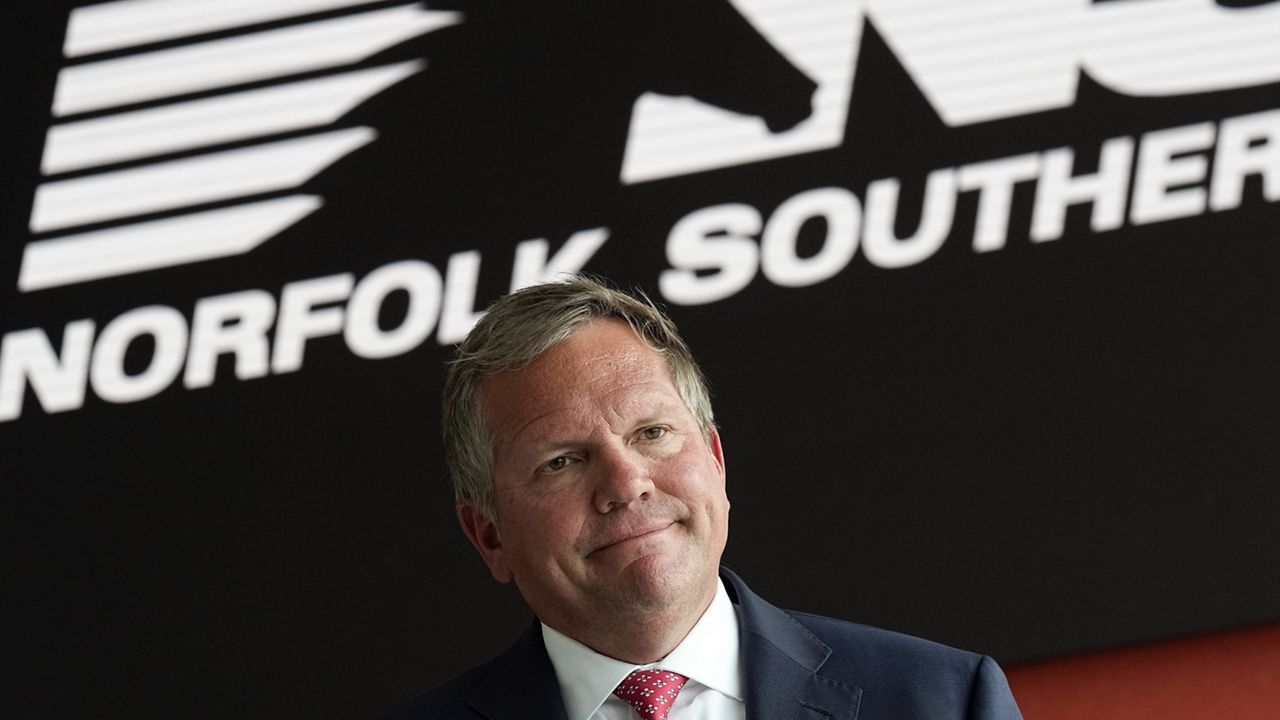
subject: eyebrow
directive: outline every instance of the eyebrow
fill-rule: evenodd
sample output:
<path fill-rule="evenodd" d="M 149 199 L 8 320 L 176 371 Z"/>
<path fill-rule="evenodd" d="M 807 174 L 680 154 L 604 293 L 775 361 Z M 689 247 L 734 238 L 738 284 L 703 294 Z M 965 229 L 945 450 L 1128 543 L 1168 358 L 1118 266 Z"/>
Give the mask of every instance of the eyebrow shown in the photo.
<path fill-rule="evenodd" d="M 629 431 L 658 424 L 672 424 L 668 421 L 673 414 L 678 415 L 682 409 L 688 412 L 682 401 L 669 401 L 663 398 L 653 407 L 647 408 L 645 414 L 628 421 Z M 522 450 L 531 454 L 540 455 L 562 448 L 583 444 L 586 440 L 575 432 L 559 432 L 539 442 L 527 445 Z M 521 446 L 519 438 L 541 421 L 556 412 L 552 411 L 538 416 L 529 421 L 516 434 L 510 446 Z"/>

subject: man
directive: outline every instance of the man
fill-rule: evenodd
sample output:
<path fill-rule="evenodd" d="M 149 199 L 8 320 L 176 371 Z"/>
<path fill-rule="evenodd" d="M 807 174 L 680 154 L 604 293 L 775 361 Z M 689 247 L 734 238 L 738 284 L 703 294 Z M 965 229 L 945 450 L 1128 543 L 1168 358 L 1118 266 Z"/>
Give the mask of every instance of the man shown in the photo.
<path fill-rule="evenodd" d="M 462 344 L 446 380 L 443 419 L 446 454 L 456 487 L 458 517 L 463 530 L 499 583 L 513 582 L 538 620 L 505 654 L 395 709 L 391 718 L 556 718 L 564 720 L 702 720 L 825 717 L 896 720 L 1020 717 L 1001 672 L 991 659 L 866 626 L 779 610 L 754 595 L 734 574 L 718 566 L 728 533 L 725 460 L 704 379 L 671 321 L 649 303 L 585 278 L 524 289 L 497 301 Z"/>

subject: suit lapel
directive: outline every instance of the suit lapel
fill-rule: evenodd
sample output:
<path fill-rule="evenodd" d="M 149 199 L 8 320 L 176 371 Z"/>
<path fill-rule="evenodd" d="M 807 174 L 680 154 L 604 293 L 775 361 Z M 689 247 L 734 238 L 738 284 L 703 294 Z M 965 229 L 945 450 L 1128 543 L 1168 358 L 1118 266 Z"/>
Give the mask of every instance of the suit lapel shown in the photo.
<path fill-rule="evenodd" d="M 786 613 L 767 603 L 750 591 L 736 575 L 722 567 L 721 574 L 738 610 L 744 674 L 746 713 L 747 720 L 767 720 L 831 718 L 855 720 L 862 690 L 824 677 L 818 672 L 831 653 L 831 649 Z"/>
<path fill-rule="evenodd" d="M 490 673 L 468 698 L 468 703 L 475 711 L 492 720 L 530 720 L 535 718 L 549 720 L 567 720 L 557 678 L 543 643 L 539 624 L 535 618 L 531 626 L 495 663 Z"/>

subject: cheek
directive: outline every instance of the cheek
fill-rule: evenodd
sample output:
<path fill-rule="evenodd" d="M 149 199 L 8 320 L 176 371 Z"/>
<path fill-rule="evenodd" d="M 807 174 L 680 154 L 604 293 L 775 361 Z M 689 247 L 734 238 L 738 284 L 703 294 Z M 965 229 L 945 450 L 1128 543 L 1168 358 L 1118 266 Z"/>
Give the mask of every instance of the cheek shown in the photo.
<path fill-rule="evenodd" d="M 577 508 L 580 500 L 554 495 L 548 495 L 535 498 L 527 498 L 512 510 L 520 520 L 512 524 L 509 535 L 504 538 L 511 550 L 524 558 L 542 558 L 572 551 L 584 526 L 584 514 Z"/>
<path fill-rule="evenodd" d="M 666 476 L 668 493 L 696 504 L 726 504 L 724 478 L 717 463 L 706 447 L 699 445 L 681 452 L 667 463 L 664 472 Z"/>

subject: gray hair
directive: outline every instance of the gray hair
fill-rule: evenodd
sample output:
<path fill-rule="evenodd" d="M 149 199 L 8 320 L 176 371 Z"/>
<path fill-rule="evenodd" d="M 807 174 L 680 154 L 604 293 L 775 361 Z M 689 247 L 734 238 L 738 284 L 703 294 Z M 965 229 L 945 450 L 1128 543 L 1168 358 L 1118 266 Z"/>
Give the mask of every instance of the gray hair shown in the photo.
<path fill-rule="evenodd" d="M 643 342 L 664 356 L 679 395 L 707 437 L 715 426 L 706 380 L 672 321 L 643 293 L 627 294 L 592 278 L 574 276 L 565 280 L 528 287 L 496 300 L 458 348 L 455 358 L 449 365 L 444 386 L 442 416 L 443 443 L 457 501 L 474 504 L 491 519 L 496 519 L 493 495 L 493 442 L 481 404 L 480 386 L 487 376 L 523 368 L 594 319 L 615 318 L 626 321 Z"/>

